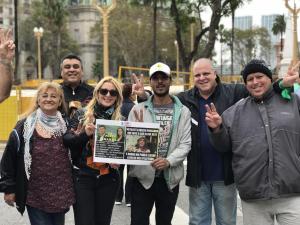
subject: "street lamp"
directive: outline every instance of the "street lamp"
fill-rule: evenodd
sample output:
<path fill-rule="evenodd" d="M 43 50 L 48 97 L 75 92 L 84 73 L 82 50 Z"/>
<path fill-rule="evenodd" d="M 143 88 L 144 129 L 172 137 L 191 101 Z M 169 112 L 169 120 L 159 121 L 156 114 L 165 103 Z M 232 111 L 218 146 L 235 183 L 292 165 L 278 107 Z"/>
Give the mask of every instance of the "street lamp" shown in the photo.
<path fill-rule="evenodd" d="M 177 82 L 175 83 L 179 84 L 179 52 L 178 43 L 176 39 L 174 42 L 174 43 L 176 50 L 176 76 Z"/>
<path fill-rule="evenodd" d="M 104 77 L 109 76 L 109 49 L 108 44 L 109 46 L 108 39 L 108 23 L 109 13 L 115 8 L 117 3 L 116 0 L 112 0 L 111 4 L 109 5 L 107 1 L 101 1 L 101 5 L 98 5 L 96 0 L 93 0 L 93 4 L 97 9 L 102 16 L 103 24 L 103 75 Z"/>
<path fill-rule="evenodd" d="M 42 76 L 41 59 L 41 43 L 40 41 L 44 31 L 42 27 L 34 27 L 33 31 L 34 33 L 34 35 L 37 39 L 37 50 L 38 66 L 38 78 L 39 82 L 41 82 Z"/>
<path fill-rule="evenodd" d="M 293 7 L 289 5 L 288 0 L 285 0 L 285 5 L 286 7 L 292 15 L 293 25 L 293 48 L 292 65 L 294 65 L 298 62 L 299 58 L 298 53 L 299 50 L 298 45 L 297 26 L 297 22 L 299 11 L 300 13 L 300 8 L 297 8 L 294 0 L 294 5 Z"/>

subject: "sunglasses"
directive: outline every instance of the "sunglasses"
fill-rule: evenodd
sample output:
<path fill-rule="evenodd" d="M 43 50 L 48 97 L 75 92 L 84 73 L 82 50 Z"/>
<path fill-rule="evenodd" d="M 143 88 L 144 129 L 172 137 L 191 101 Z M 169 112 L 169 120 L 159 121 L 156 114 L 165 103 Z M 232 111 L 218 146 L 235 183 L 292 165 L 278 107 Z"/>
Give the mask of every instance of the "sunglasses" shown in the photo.
<path fill-rule="evenodd" d="M 118 92 L 115 90 L 101 89 L 100 88 L 98 92 L 101 93 L 99 94 L 106 96 L 109 92 L 110 94 L 110 96 L 114 97 L 118 96 Z"/>

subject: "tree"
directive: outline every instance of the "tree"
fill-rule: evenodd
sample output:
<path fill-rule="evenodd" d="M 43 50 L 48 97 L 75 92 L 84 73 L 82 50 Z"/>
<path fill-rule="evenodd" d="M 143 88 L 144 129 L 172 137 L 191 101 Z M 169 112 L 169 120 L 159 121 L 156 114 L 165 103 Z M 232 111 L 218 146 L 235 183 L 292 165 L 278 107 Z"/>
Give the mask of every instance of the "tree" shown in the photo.
<path fill-rule="evenodd" d="M 141 1 L 137 0 L 133 0 L 130 2 L 134 5 L 147 6 L 151 6 L 152 4 L 153 11 L 153 15 L 152 24 L 153 28 L 152 37 L 152 46 L 153 56 L 152 61 L 155 62 L 157 61 L 158 54 L 157 53 L 157 23 L 158 9 L 158 5 L 162 6 L 166 4 L 167 0 L 159 0 L 161 1 L 155 0 L 143 0 Z"/>
<path fill-rule="evenodd" d="M 286 25 L 285 16 L 283 15 L 278 15 L 275 19 L 274 23 L 273 24 L 272 31 L 274 35 L 280 34 L 280 52 L 282 53 L 283 50 L 283 34 L 284 34 L 286 29 Z M 281 53 L 280 57 L 282 58 L 282 54 Z"/>
<path fill-rule="evenodd" d="M 183 66 L 186 71 L 189 71 L 190 64 L 192 60 L 197 53 L 200 57 L 204 57 L 209 58 L 212 56 L 215 43 L 217 36 L 219 24 L 222 17 L 230 15 L 230 6 L 231 0 L 199 0 L 191 2 L 187 0 L 171 0 L 171 16 L 173 17 L 176 29 L 176 37 L 178 44 Z M 197 33 L 194 39 L 194 49 L 188 52 L 183 39 L 183 34 L 187 31 L 186 27 L 190 24 L 196 22 L 198 29 Z M 203 11 L 211 11 L 210 22 L 204 23 L 202 19 L 202 15 Z M 243 1 L 237 1 L 238 6 Z M 201 46 L 201 42 L 203 47 L 199 49 Z"/>
<path fill-rule="evenodd" d="M 110 38 L 110 59 L 118 60 L 119 64 L 128 66 L 143 67 L 149 67 L 149 65 L 153 64 L 152 39 L 153 28 L 152 19 L 151 6 L 145 6 L 131 5 L 124 1 L 120 1 L 117 8 L 111 13 L 110 18 L 109 34 Z M 157 30 L 157 59 L 164 61 L 170 65 L 175 64 L 175 46 L 174 48 L 175 32 L 173 22 L 158 12 L 157 16 L 157 20 L 160 21 L 160 25 Z M 102 41 L 101 28 L 102 20 L 93 27 L 91 34 L 92 38 L 98 37 L 100 42 Z"/>
<path fill-rule="evenodd" d="M 37 0 L 32 2 L 31 16 L 26 19 L 22 24 L 20 31 L 21 35 L 23 44 L 23 50 L 27 50 L 31 51 L 34 56 L 36 51 L 35 41 L 34 43 L 32 43 L 33 33 L 33 27 L 44 27 L 44 33 L 42 39 L 42 46 L 41 50 L 42 58 L 42 67 L 45 68 L 48 64 L 52 71 L 54 78 L 58 78 L 60 75 L 60 60 L 66 53 L 70 52 L 77 53 L 79 52 L 77 43 L 71 38 L 68 32 L 66 25 L 68 13 L 66 6 L 67 0 L 47 0 L 39 1 Z"/>
<path fill-rule="evenodd" d="M 245 66 L 251 59 L 255 58 L 259 58 L 263 59 L 267 62 L 270 63 L 270 55 L 271 45 L 270 36 L 268 32 L 265 28 L 252 28 L 254 29 L 243 30 L 235 29 L 235 34 L 234 44 L 236 48 L 235 54 L 234 55 L 234 59 L 237 64 L 241 65 L 241 68 Z M 230 30 L 226 32 L 231 32 L 231 30 Z"/>

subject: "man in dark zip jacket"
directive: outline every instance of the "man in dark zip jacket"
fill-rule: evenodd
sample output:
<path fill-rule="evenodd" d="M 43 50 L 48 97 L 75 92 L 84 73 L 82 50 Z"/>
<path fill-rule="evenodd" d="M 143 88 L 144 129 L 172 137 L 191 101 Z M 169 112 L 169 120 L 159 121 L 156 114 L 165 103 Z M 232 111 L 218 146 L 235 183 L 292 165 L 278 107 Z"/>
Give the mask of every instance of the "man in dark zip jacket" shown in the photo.
<path fill-rule="evenodd" d="M 188 156 L 186 185 L 190 187 L 189 192 L 189 198 L 190 202 L 189 215 L 190 218 L 189 225 L 206 225 L 211 224 L 211 209 L 213 200 L 217 224 L 228 225 L 232 225 L 236 224 L 236 191 L 234 183 L 231 165 L 231 153 L 221 154 L 216 151 L 210 143 L 208 138 L 207 127 L 205 120 L 205 104 L 214 103 L 221 114 L 224 111 L 229 107 L 248 94 L 244 86 L 240 84 L 222 84 L 217 76 L 210 60 L 202 58 L 195 62 L 192 70 L 194 78 L 194 88 L 185 92 L 179 94 L 178 96 L 182 103 L 190 109 L 192 116 L 191 132 L 192 138 L 192 148 Z"/>
<path fill-rule="evenodd" d="M 83 67 L 81 58 L 74 54 L 68 54 L 62 59 L 61 64 L 61 76 L 63 80 L 62 87 L 64 92 L 65 100 L 68 106 L 71 101 L 80 101 L 83 106 L 86 105 L 87 101 L 92 97 L 93 93 L 93 87 L 89 85 L 82 81 L 83 75 Z"/>
<path fill-rule="evenodd" d="M 213 144 L 216 149 L 221 152 L 233 152 L 232 164 L 235 181 L 240 196 L 242 201 L 243 221 L 244 225 L 272 225 L 276 224 L 285 225 L 300 225 L 300 213 L 299 209 L 300 201 L 300 97 L 292 93 L 289 100 L 284 99 L 275 93 L 272 84 L 272 73 L 263 60 L 252 59 L 245 67 L 242 73 L 246 87 L 250 94 L 247 98 L 241 100 L 222 113 L 222 118 L 218 113 L 213 104 L 206 106 L 207 111 L 205 120 L 210 128 L 210 137 Z M 287 72 L 294 75 L 299 78 L 299 63 L 293 68 Z"/>

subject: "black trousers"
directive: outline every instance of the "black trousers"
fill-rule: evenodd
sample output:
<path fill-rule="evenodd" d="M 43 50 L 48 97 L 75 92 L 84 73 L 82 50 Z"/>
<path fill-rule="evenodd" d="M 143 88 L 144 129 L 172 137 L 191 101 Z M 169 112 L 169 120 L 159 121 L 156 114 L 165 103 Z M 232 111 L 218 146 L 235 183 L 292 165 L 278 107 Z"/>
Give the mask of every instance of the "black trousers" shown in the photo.
<path fill-rule="evenodd" d="M 140 183 L 137 178 L 134 178 L 132 190 L 133 192 L 132 198 L 131 213 L 131 225 L 149 225 L 149 218 L 154 204 L 155 202 L 156 212 L 155 218 L 156 220 L 156 225 L 171 225 L 171 221 L 173 216 L 177 200 L 179 189 L 179 184 L 171 190 L 168 189 L 166 182 L 164 178 L 156 178 L 152 186 L 147 191 Z"/>
<path fill-rule="evenodd" d="M 119 187 L 116 199 L 116 201 L 121 202 L 122 202 L 124 194 L 124 175 L 123 177 L 124 169 L 125 165 L 123 164 L 119 166 L 120 180 L 120 187 Z M 125 184 L 125 200 L 126 204 L 131 202 L 132 185 L 133 179 L 132 177 L 127 176 L 127 178 Z M 128 175 L 129 168 L 128 164 L 127 167 L 127 173 Z"/>
<path fill-rule="evenodd" d="M 112 213 L 113 208 L 117 191 L 119 186 L 119 176 L 118 172 L 109 174 L 97 177 L 97 176 L 84 175 L 79 173 L 79 174 L 75 180 L 76 204 L 73 207 L 74 209 L 75 225 L 110 225 Z"/>

